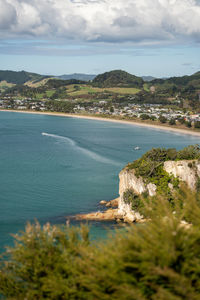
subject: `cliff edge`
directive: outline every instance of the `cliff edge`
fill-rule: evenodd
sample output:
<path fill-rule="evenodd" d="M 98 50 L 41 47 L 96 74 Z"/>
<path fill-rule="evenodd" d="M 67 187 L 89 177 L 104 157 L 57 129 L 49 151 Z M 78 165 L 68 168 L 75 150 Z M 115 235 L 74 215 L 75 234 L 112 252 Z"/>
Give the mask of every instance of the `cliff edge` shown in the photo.
<path fill-rule="evenodd" d="M 110 208 L 107 210 L 78 215 L 74 218 L 78 220 L 110 220 L 123 221 L 129 223 L 145 221 L 144 213 L 144 198 L 148 201 L 149 197 L 154 197 L 160 195 L 165 197 L 169 201 L 173 202 L 173 195 L 175 191 L 179 189 L 181 182 L 185 183 L 192 191 L 200 191 L 200 147 L 197 145 L 193 145 L 178 151 L 176 149 L 154 148 L 147 152 L 139 159 L 128 164 L 119 174 L 119 198 L 113 200 L 108 202 L 103 200 L 99 203 Z M 159 201 L 157 197 L 156 201 Z"/>
<path fill-rule="evenodd" d="M 176 149 L 152 149 L 136 161 L 127 165 L 119 174 L 119 198 L 118 213 L 124 221 L 129 223 L 141 221 L 144 218 L 140 211 L 140 195 L 143 195 L 152 197 L 158 194 L 163 194 L 170 198 L 174 190 L 179 188 L 180 182 L 185 182 L 190 189 L 194 191 L 199 189 L 200 181 L 200 149 L 198 145 L 193 146 L 189 146 L 177 152 Z"/>

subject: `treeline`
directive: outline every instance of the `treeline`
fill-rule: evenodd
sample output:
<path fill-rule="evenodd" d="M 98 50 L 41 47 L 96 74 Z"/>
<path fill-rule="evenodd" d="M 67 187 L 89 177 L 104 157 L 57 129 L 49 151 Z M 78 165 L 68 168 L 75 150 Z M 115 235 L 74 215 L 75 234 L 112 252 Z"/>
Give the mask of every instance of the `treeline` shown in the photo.
<path fill-rule="evenodd" d="M 49 100 L 51 101 L 46 101 L 46 106 L 47 110 L 51 111 L 60 112 L 71 113 L 73 112 L 74 104 L 68 101 L 59 101 Z"/>
<path fill-rule="evenodd" d="M 89 83 L 81 80 L 71 79 L 67 80 L 55 79 L 49 79 L 45 85 L 45 86 L 49 88 L 53 88 L 55 89 L 69 85 L 76 84 L 87 84 Z"/>

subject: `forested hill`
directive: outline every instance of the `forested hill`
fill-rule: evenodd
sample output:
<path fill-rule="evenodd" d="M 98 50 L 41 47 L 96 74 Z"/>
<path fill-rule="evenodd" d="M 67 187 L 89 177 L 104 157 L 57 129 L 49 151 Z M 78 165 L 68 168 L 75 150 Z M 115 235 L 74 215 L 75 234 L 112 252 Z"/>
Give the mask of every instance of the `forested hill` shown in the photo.
<path fill-rule="evenodd" d="M 200 70 L 199 72 L 192 74 L 194 75 L 187 76 L 175 77 L 171 77 L 167 79 L 155 79 L 151 81 L 152 84 L 156 86 L 157 85 L 173 85 L 178 87 L 179 88 L 184 88 L 189 85 L 192 86 L 197 89 L 200 89 Z"/>
<path fill-rule="evenodd" d="M 39 81 L 43 79 L 43 78 L 47 78 L 50 76 L 44 76 L 39 74 L 27 72 L 25 71 L 18 71 L 20 72 L 14 71 L 5 70 L 0 70 L 0 81 L 5 81 L 9 83 L 16 84 L 23 84 L 27 82 L 28 81 Z"/>
<path fill-rule="evenodd" d="M 132 75 L 124 71 L 120 70 L 116 70 L 108 72 L 99 75 L 95 77 L 93 81 L 93 85 L 100 87 L 117 87 L 115 86 L 122 87 L 126 87 L 131 86 L 138 87 L 142 87 L 144 83 L 143 79 L 139 77 Z"/>

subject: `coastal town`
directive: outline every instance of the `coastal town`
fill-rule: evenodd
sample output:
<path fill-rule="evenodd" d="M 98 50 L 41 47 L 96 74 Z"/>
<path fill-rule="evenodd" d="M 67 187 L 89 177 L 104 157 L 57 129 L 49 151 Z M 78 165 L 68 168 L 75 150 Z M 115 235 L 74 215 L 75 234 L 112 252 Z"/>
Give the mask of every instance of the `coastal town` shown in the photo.
<path fill-rule="evenodd" d="M 159 104 L 135 104 L 133 103 L 124 105 L 121 103 L 110 103 L 110 101 L 102 100 L 100 101 L 88 102 L 77 103 L 77 100 L 70 103 L 71 104 L 70 109 L 65 111 L 66 113 L 83 114 L 101 116 L 116 117 L 120 118 L 129 119 L 135 119 L 156 121 L 160 121 L 160 123 L 168 123 L 171 125 L 175 125 L 178 121 L 180 124 L 184 124 L 189 128 L 193 126 L 199 129 L 200 125 L 200 113 L 196 113 L 189 109 L 182 109 L 178 107 L 166 106 Z M 10 97 L 5 97 L 0 99 L 0 109 L 17 110 L 27 110 L 45 112 L 50 111 L 52 112 L 56 110 L 51 107 L 51 100 L 42 100 L 40 101 L 29 98 L 19 99 L 14 99 Z M 59 103 L 59 99 L 55 101 Z"/>
<path fill-rule="evenodd" d="M 115 119 L 130 120 L 160 125 L 173 126 L 190 129 L 200 129 L 200 72 L 195 73 L 190 76 L 174 77 L 166 79 L 154 79 L 146 82 L 142 77 L 133 75 L 121 70 L 114 70 L 112 71 L 103 73 L 88 81 L 72 78 L 67 80 L 54 77 L 40 75 L 26 72 L 0 71 L 0 109 L 25 111 L 44 112 L 52 112 L 101 117 Z"/>

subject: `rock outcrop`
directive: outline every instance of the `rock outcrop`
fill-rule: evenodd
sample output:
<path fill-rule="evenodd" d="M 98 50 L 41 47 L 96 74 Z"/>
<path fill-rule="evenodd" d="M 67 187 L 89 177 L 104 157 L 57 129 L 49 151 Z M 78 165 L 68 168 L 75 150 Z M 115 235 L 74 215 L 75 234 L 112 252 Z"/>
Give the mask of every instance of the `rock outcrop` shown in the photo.
<path fill-rule="evenodd" d="M 147 191 L 150 196 L 154 196 L 156 193 L 156 185 L 151 183 L 150 183 L 146 185 L 142 177 L 136 177 L 134 169 L 130 169 L 126 168 L 120 172 L 119 177 L 120 180 L 119 185 L 119 193 L 120 197 L 119 201 L 118 210 L 119 215 L 121 215 L 124 220 L 124 221 L 129 223 L 141 221 L 144 218 L 137 212 L 133 211 L 131 204 L 125 203 L 123 197 L 124 193 L 128 190 L 132 190 L 137 194 L 139 195 Z"/>
<path fill-rule="evenodd" d="M 109 209 L 103 212 L 94 212 L 86 214 L 80 214 L 75 216 L 76 221 L 77 220 L 81 220 L 102 221 L 106 221 L 117 220 L 115 219 L 119 218 L 118 213 L 118 209 Z"/>
<path fill-rule="evenodd" d="M 127 223 L 139 222 L 143 222 L 144 220 L 143 216 L 137 211 L 134 211 L 132 204 L 124 200 L 124 196 L 127 191 L 132 191 L 134 195 L 140 195 L 145 192 L 149 194 L 149 196 L 155 196 L 158 188 L 155 184 L 147 182 L 148 180 L 145 181 L 141 176 L 136 176 L 135 170 L 127 167 L 120 172 L 119 177 L 119 193 L 120 197 L 110 201 L 101 200 L 100 204 L 110 208 L 108 210 L 102 211 L 81 215 L 77 215 L 75 219 L 82 220 L 112 220 L 123 221 Z M 197 186 L 198 181 L 200 177 L 200 161 L 196 160 L 181 160 L 177 161 L 167 161 L 163 162 L 163 170 L 177 178 L 181 181 L 185 182 L 191 190 L 195 190 Z M 168 183 L 169 187 L 172 191 L 174 187 L 172 183 Z"/>
<path fill-rule="evenodd" d="M 197 181 L 200 176 L 200 162 L 196 160 L 182 160 L 180 161 L 168 161 L 164 162 L 164 170 L 175 177 L 182 181 L 186 182 L 188 186 L 191 190 L 195 190 L 196 189 Z"/>
<path fill-rule="evenodd" d="M 128 190 L 132 190 L 139 195 L 146 192 L 151 196 L 156 195 L 157 188 L 155 184 L 150 183 L 146 184 L 142 177 L 136 177 L 134 169 L 125 168 L 120 172 L 119 177 L 120 180 L 119 185 L 119 193 L 120 197 L 119 199 L 118 214 L 122 216 L 122 219 L 126 222 L 131 222 L 129 223 L 141 221 L 144 218 L 140 214 L 132 209 L 132 205 L 128 203 L 125 203 L 124 198 L 124 193 Z M 200 176 L 200 162 L 196 160 L 183 160 L 179 161 L 168 161 L 164 162 L 164 170 L 171 175 L 178 179 L 187 183 L 188 187 L 192 190 L 196 189 L 197 182 Z M 170 187 L 173 189 L 173 186 Z"/>

